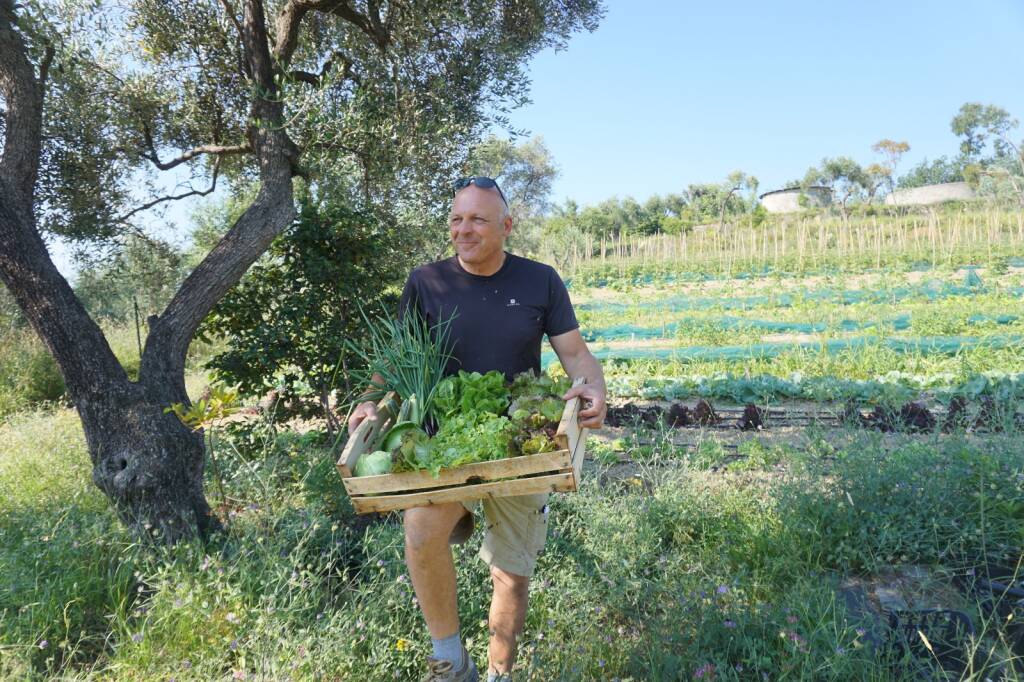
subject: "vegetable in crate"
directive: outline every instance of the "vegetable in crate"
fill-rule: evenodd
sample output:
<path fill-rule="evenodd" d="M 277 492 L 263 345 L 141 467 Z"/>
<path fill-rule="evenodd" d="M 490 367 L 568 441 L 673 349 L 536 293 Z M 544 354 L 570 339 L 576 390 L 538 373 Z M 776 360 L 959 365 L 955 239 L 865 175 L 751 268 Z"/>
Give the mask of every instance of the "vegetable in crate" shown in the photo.
<path fill-rule="evenodd" d="M 376 451 L 357 460 L 354 474 L 358 476 L 428 468 L 428 436 L 421 427 L 434 413 L 433 401 L 451 355 L 448 334 L 452 317 L 431 327 L 415 310 L 410 309 L 399 321 L 385 315 L 372 319 L 360 310 L 370 333 L 370 350 L 350 343 L 348 348 L 365 362 L 366 369 L 354 373 L 358 383 L 373 385 L 376 390 L 363 397 L 373 399 L 381 396 L 388 390 L 394 390 L 403 401 L 394 426 L 388 431 L 380 434 L 375 444 Z M 387 470 L 383 466 L 381 452 L 389 455 Z M 372 382 L 375 374 L 384 378 L 381 384 Z M 373 457 L 373 464 L 359 465 L 369 457 Z"/>
<path fill-rule="evenodd" d="M 510 394 L 502 373 L 497 371 L 492 371 L 482 374 L 475 372 L 467 372 L 460 370 L 456 376 L 448 377 L 438 386 L 435 398 L 435 410 L 442 420 L 458 414 L 487 413 L 498 415 L 503 415 L 508 407 Z"/>
<path fill-rule="evenodd" d="M 375 451 L 370 453 L 364 454 L 358 458 L 355 466 L 354 475 L 358 477 L 376 475 L 380 475 L 390 473 L 392 469 L 392 463 L 391 454 L 386 451 Z"/>
<path fill-rule="evenodd" d="M 430 442 L 430 463 L 428 467 L 436 477 L 441 468 L 450 468 L 478 462 L 501 459 L 514 454 L 513 439 L 516 430 L 511 421 L 505 417 L 486 413 L 472 413 L 468 414 L 457 414 L 446 420 L 439 431 Z"/>
<path fill-rule="evenodd" d="M 571 381 L 566 377 L 554 379 L 545 374 L 537 375 L 531 370 L 519 374 L 514 377 L 510 388 L 511 396 L 513 400 L 523 397 L 538 396 L 545 396 L 561 398 L 571 387 Z"/>

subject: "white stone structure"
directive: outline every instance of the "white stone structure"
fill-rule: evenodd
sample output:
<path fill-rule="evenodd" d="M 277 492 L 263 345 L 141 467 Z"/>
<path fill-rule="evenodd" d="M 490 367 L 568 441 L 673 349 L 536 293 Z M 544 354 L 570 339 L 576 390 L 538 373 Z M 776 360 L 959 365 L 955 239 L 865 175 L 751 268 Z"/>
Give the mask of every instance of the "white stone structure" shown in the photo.
<path fill-rule="evenodd" d="M 912 205 L 928 205 L 957 200 L 970 200 L 976 197 L 975 191 L 965 182 L 953 182 L 906 189 L 897 189 L 885 197 L 885 205 L 907 206 Z"/>
<path fill-rule="evenodd" d="M 805 189 L 798 187 L 791 187 L 762 194 L 759 198 L 766 211 L 770 213 L 790 213 L 797 212 L 809 208 L 830 206 L 832 198 L 830 189 L 822 186 L 812 186 Z M 804 202 L 800 200 L 801 194 L 805 197 Z"/>

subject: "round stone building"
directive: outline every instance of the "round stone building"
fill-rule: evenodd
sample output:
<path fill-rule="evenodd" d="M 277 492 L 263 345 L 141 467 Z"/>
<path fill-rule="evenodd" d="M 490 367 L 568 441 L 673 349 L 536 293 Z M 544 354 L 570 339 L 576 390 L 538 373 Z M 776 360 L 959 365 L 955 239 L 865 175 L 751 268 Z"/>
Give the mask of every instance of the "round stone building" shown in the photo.
<path fill-rule="evenodd" d="M 807 208 L 824 207 L 831 204 L 832 194 L 829 188 L 822 186 L 812 186 L 805 188 L 796 186 L 764 193 L 759 198 L 766 211 L 770 213 L 789 213 L 798 212 Z"/>

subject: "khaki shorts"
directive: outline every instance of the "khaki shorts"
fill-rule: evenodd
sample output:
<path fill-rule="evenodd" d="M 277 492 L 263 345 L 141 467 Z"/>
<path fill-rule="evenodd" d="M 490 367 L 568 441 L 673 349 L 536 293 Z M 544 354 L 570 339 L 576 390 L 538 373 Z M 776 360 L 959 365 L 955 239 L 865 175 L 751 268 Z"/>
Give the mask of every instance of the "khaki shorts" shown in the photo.
<path fill-rule="evenodd" d="M 537 557 L 545 544 L 548 520 L 548 492 L 530 495 L 484 499 L 480 501 L 463 502 L 463 506 L 473 515 L 478 507 L 482 507 L 486 523 L 486 531 L 479 554 L 483 562 L 512 574 L 527 577 L 532 576 L 536 565 Z"/>

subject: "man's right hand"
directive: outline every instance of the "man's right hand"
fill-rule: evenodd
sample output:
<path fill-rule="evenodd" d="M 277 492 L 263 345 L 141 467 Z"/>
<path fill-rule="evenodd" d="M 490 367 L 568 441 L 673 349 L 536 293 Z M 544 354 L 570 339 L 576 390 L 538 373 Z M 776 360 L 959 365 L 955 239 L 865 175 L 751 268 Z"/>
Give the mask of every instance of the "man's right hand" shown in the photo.
<path fill-rule="evenodd" d="M 357 406 L 350 416 L 348 424 L 349 428 L 349 434 L 353 433 L 360 423 L 367 419 L 374 420 L 378 419 L 378 414 L 375 401 L 365 401 Z"/>

